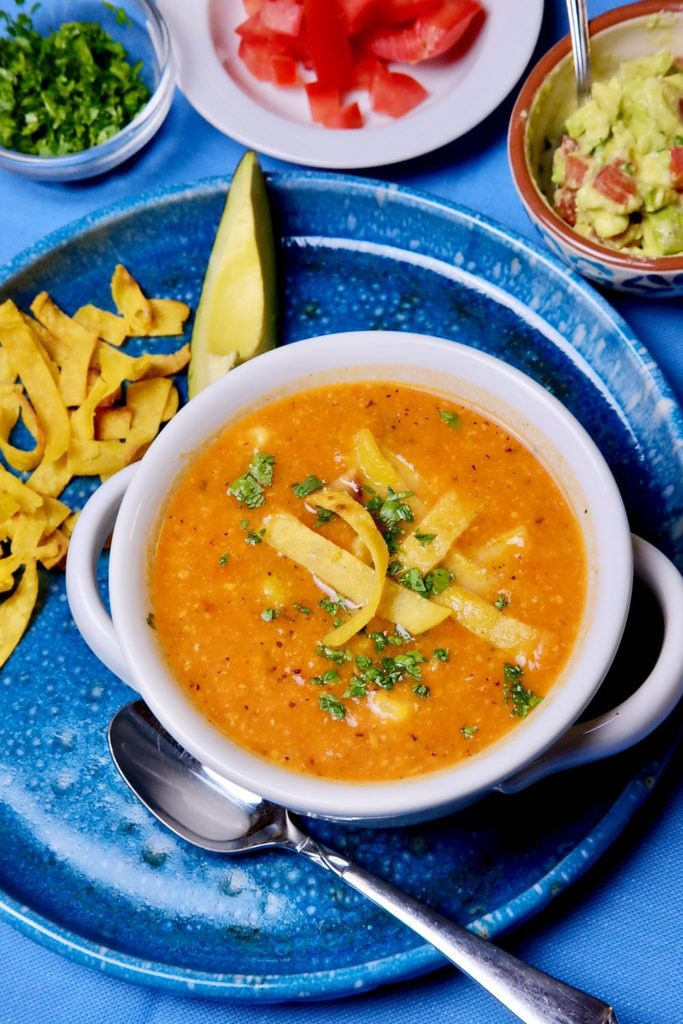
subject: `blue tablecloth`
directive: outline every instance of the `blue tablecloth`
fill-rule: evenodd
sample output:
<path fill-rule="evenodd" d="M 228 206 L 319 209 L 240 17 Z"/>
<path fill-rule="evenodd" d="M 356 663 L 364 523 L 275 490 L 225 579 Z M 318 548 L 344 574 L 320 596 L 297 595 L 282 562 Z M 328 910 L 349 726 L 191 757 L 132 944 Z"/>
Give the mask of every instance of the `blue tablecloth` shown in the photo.
<path fill-rule="evenodd" d="M 579 883 L 524 927 L 506 938 L 503 944 L 520 957 L 577 986 L 608 999 L 617 1007 L 621 1024 L 676 1024 L 683 1021 L 683 783 L 679 766 L 673 762 L 652 797 L 619 841 Z M 513 1017 L 465 978 L 450 969 L 348 1001 L 277 1006 L 218 1003 L 182 998 L 124 982 L 76 963 L 38 945 L 0 919 L 0 1024 L 49 1021 L 67 1024 L 196 1024 L 244 1022 L 250 1024 L 346 1024 L 351 1020 L 367 1020 L 376 1024 L 449 1020 L 506 1024 Z M 211 175 L 230 175 L 243 149 L 205 123 L 178 92 L 168 119 L 156 139 L 137 157 L 106 177 L 73 186 L 41 185 L 0 172 L 0 265 L 54 229 L 93 210 L 162 185 L 190 182 Z M 369 176 L 414 186 L 474 208 L 539 241 L 517 199 L 507 168 L 505 138 L 512 97 L 474 131 L 438 152 L 404 164 L 367 172 Z M 683 399 L 683 299 L 661 303 L 612 296 L 611 301 L 641 338 L 663 370 L 679 399 Z M 537 57 L 567 31 L 562 0 L 548 0 Z M 588 3 L 591 16 L 613 5 L 601 0 Z M 275 160 L 262 158 L 265 169 L 284 167 Z"/>

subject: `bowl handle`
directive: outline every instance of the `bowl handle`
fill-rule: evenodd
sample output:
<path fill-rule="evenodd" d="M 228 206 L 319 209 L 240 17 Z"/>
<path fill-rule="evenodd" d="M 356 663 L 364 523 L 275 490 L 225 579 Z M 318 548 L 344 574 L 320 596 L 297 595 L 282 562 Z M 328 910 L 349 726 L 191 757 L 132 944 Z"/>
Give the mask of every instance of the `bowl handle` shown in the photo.
<path fill-rule="evenodd" d="M 69 545 L 66 568 L 66 590 L 71 613 L 82 636 L 95 655 L 117 676 L 134 689 L 128 664 L 121 650 L 111 618 L 100 596 L 97 580 L 97 564 L 106 539 L 112 531 L 120 505 L 137 466 L 133 464 L 118 472 L 97 489 L 79 514 Z"/>
<path fill-rule="evenodd" d="M 611 756 L 631 746 L 647 736 L 670 714 L 683 693 L 683 578 L 674 564 L 659 550 L 641 538 L 632 535 L 635 572 L 654 594 L 663 613 L 664 633 L 661 649 L 656 664 L 646 679 L 632 695 L 610 711 L 592 719 L 574 725 L 559 741 L 537 760 L 496 787 L 500 792 L 515 793 L 542 778 L 558 771 Z"/>

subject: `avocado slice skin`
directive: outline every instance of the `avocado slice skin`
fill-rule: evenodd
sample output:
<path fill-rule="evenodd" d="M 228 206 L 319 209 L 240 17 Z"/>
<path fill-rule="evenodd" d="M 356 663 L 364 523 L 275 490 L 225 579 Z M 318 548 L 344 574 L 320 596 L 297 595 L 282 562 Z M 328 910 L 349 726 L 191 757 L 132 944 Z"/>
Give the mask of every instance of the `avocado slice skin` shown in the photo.
<path fill-rule="evenodd" d="M 188 374 L 188 393 L 191 398 L 240 363 L 274 347 L 277 341 L 277 274 L 274 237 L 266 183 L 256 154 L 249 150 L 241 159 L 234 173 L 211 251 L 195 318 L 191 342 L 191 358 Z"/>

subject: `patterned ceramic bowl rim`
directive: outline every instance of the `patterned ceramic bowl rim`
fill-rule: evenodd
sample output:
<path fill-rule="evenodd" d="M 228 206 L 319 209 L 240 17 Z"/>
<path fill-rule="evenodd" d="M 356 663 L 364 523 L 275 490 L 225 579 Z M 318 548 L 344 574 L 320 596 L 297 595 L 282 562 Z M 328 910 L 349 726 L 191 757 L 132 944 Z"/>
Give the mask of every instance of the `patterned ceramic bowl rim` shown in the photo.
<path fill-rule="evenodd" d="M 509 158 L 515 183 L 525 204 L 543 227 L 585 256 L 601 262 L 611 267 L 626 269 L 630 271 L 670 273 L 683 271 L 683 255 L 657 258 L 643 258 L 626 255 L 582 237 L 560 218 L 542 194 L 527 161 L 526 136 L 528 114 L 539 90 L 551 72 L 571 50 L 570 36 L 566 36 L 548 51 L 534 67 L 522 86 L 511 115 L 508 140 Z M 589 35 L 594 36 L 621 23 L 666 11 L 683 13 L 683 3 L 678 0 L 643 0 L 607 12 L 589 22 Z"/>

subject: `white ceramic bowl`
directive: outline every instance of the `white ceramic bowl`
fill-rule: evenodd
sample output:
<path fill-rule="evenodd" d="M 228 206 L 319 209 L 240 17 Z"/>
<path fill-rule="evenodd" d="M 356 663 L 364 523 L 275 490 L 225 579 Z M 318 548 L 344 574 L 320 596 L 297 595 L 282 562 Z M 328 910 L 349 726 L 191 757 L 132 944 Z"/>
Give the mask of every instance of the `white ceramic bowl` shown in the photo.
<path fill-rule="evenodd" d="M 309 340 L 281 348 L 242 365 L 192 400 L 165 428 L 140 462 L 114 477 L 96 492 L 82 513 L 70 544 L 66 584 L 72 613 L 86 641 L 106 665 L 138 691 L 168 731 L 196 757 L 240 785 L 305 814 L 368 823 L 400 823 L 425 819 L 461 806 L 508 781 L 534 763 L 532 776 L 551 771 L 560 765 L 603 756 L 638 740 L 666 715 L 680 695 L 683 660 L 683 580 L 667 558 L 643 542 L 637 545 L 638 563 L 666 609 L 668 624 L 658 666 L 633 697 L 592 725 L 570 729 L 599 688 L 620 642 L 630 601 L 633 567 L 632 540 L 620 495 L 606 463 L 587 433 L 556 399 L 529 378 L 495 358 L 453 342 L 402 333 L 361 332 Z M 582 525 L 590 568 L 587 605 L 576 648 L 561 679 L 540 705 L 504 739 L 463 763 L 419 778 L 383 783 L 352 784 L 305 777 L 257 757 L 219 733 L 190 703 L 169 672 L 146 620 L 149 602 L 146 568 L 164 501 L 193 454 L 221 431 L 226 423 L 277 397 L 327 381 L 392 379 L 434 390 L 485 412 L 524 440 L 556 478 Z M 115 520 L 109 574 L 111 620 L 98 597 L 94 569 L 98 553 Z M 562 750 L 548 752 L 563 737 Z"/>
<path fill-rule="evenodd" d="M 550 175 L 553 151 L 560 143 L 566 118 L 577 107 L 570 39 L 566 37 L 546 53 L 532 70 L 521 88 L 511 116 L 508 140 L 508 150 L 512 177 L 525 209 L 551 249 L 579 273 L 599 284 L 635 294 L 660 298 L 683 296 L 683 255 L 657 258 L 638 258 L 585 238 L 575 232 L 553 209 Z M 683 6 L 679 0 L 646 0 L 609 10 L 589 23 L 593 77 L 596 81 L 608 78 L 623 61 L 648 55 L 665 48 L 676 54 L 683 54 Z"/>
<path fill-rule="evenodd" d="M 142 77 L 150 91 L 150 99 L 136 117 L 109 140 L 80 152 L 56 156 L 36 156 L 0 147 L 0 168 L 37 180 L 66 182 L 86 179 L 109 171 L 139 151 L 156 133 L 164 122 L 172 102 L 175 85 L 175 72 L 170 36 L 165 22 L 154 0 L 116 0 L 110 5 L 98 0 L 45 0 L 33 10 L 16 8 L 12 0 L 0 0 L 0 9 L 14 16 L 22 9 L 30 15 L 37 31 L 45 36 L 67 21 L 97 22 L 118 42 L 124 46 L 132 64 L 142 60 Z"/>

